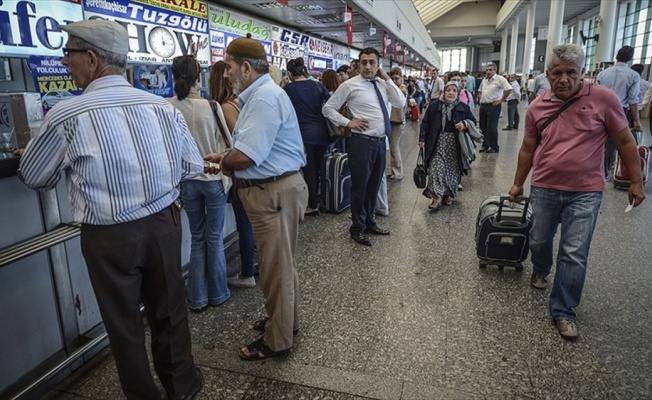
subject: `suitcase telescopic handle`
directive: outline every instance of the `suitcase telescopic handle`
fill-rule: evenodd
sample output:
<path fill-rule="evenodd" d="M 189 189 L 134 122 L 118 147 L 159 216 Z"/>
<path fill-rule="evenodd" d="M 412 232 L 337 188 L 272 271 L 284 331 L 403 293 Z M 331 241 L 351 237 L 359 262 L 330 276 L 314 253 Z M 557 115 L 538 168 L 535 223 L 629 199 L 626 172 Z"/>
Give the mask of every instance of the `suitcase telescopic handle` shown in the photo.
<path fill-rule="evenodd" d="M 521 218 L 521 223 L 524 224 L 527 218 L 527 213 L 530 200 L 528 196 L 521 196 L 521 202 L 518 204 L 523 204 L 524 206 L 523 210 L 523 214 Z M 496 222 L 500 222 L 502 215 L 502 211 L 505 201 L 509 201 L 509 195 L 500 195 L 499 206 L 498 212 L 496 216 Z"/>

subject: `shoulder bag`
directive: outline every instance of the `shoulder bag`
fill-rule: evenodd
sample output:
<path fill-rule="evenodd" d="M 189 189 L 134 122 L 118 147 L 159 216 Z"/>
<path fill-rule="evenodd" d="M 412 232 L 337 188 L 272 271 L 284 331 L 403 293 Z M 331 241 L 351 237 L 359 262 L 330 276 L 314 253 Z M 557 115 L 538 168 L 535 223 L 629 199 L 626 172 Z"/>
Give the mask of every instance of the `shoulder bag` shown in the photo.
<path fill-rule="evenodd" d="M 222 138 L 229 149 L 233 147 L 230 139 L 226 133 L 226 128 L 222 125 L 217 108 L 221 106 L 214 100 L 208 100 Z M 228 192 L 227 199 L 227 203 L 232 203 L 238 200 L 238 193 L 237 195 L 238 184 L 236 176 L 233 173 L 230 177 L 232 181 L 232 185 Z"/>

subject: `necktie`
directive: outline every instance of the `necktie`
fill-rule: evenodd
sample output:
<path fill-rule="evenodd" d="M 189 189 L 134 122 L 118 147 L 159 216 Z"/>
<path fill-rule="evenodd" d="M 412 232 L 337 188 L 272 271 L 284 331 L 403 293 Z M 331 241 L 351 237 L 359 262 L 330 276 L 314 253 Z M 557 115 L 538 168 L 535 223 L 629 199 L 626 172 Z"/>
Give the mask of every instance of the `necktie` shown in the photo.
<path fill-rule="evenodd" d="M 389 137 L 392 133 L 389 115 L 387 110 L 386 105 L 380 92 L 377 86 L 376 80 L 369 81 L 372 83 L 380 104 L 383 115 L 385 128 L 385 134 Z"/>

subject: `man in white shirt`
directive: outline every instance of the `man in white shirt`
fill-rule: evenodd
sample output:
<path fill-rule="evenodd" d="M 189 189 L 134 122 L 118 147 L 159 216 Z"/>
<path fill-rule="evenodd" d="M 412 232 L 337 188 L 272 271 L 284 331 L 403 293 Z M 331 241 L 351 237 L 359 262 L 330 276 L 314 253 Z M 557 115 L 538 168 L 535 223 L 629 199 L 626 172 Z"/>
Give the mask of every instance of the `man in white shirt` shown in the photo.
<path fill-rule="evenodd" d="M 352 132 L 348 147 L 349 166 L 351 171 L 351 202 L 352 224 L 349 231 L 354 242 L 367 246 L 372 246 L 366 234 L 389 235 L 390 231 L 377 227 L 374 213 L 378 192 L 385 169 L 386 159 L 386 136 L 391 136 L 391 127 L 389 113 L 392 107 L 402 108 L 405 104 L 405 97 L 399 88 L 392 81 L 380 64 L 380 54 L 373 48 L 366 48 L 360 52 L 360 74 L 342 83 L 323 107 L 323 114 L 337 125 L 350 127 Z M 339 110 L 345 102 L 354 118 L 350 119 L 340 114 Z"/>
<path fill-rule="evenodd" d="M 514 130 L 518 129 L 518 126 L 520 117 L 518 111 L 518 106 L 520 97 L 521 89 L 518 83 L 514 74 L 510 75 L 508 80 L 512 88 L 512 91 L 507 98 L 508 108 L 508 125 L 502 130 Z"/>
<path fill-rule="evenodd" d="M 496 65 L 493 63 L 488 63 L 486 67 L 486 74 L 478 90 L 479 94 L 480 112 L 479 111 L 480 123 L 480 128 L 485 136 L 481 151 L 479 152 L 498 153 L 499 149 L 498 142 L 498 126 L 502 104 L 512 91 L 512 87 L 505 78 L 496 73 Z"/>
<path fill-rule="evenodd" d="M 430 99 L 439 99 L 442 92 L 444 88 L 444 83 L 443 79 L 438 76 L 439 70 L 435 68 L 432 70 L 431 75 L 432 77 L 430 89 Z"/>
<path fill-rule="evenodd" d="M 541 95 L 548 89 L 550 89 L 550 84 L 548 79 L 545 73 L 541 73 L 535 77 L 533 81 L 531 88 L 532 89 L 528 88 L 530 99 L 531 102 L 537 97 Z"/>

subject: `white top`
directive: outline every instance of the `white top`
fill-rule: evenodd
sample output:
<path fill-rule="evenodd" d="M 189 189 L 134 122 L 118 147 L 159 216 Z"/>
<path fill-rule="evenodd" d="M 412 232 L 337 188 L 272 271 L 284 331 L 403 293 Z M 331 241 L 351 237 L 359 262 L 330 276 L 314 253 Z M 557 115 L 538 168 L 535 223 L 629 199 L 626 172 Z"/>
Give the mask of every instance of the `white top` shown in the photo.
<path fill-rule="evenodd" d="M 535 79 L 534 78 L 527 80 L 527 90 L 528 92 L 532 92 L 534 87 L 534 83 Z"/>
<path fill-rule="evenodd" d="M 521 89 L 520 86 L 516 80 L 514 80 L 514 81 L 510 83 L 512 90 L 512 91 L 509 95 L 506 100 L 508 101 L 511 100 L 520 100 Z"/>
<path fill-rule="evenodd" d="M 354 119 L 366 119 L 370 123 L 368 128 L 365 132 L 351 130 L 355 133 L 378 137 L 385 137 L 385 129 L 384 118 L 376 92 L 371 82 L 359 75 L 342 83 L 322 108 L 323 115 L 339 126 L 345 126 L 350 122 L 349 118 L 340 114 L 339 110 L 345 102 Z M 401 108 L 405 106 L 406 98 L 398 87 L 389 79 L 385 81 L 377 77 L 375 81 L 383 98 L 389 116 L 392 107 Z"/>
<path fill-rule="evenodd" d="M 228 144 L 224 142 L 209 103 L 206 99 L 200 98 L 186 98 L 180 101 L 177 96 L 167 100 L 181 112 L 188 126 L 189 130 L 197 145 L 199 151 L 202 156 L 211 153 L 220 153 L 228 150 Z M 218 174 L 208 174 L 202 173 L 193 179 L 202 181 L 223 180 L 224 190 L 228 191 L 230 187 L 230 178 L 226 177 L 221 172 Z M 228 138 L 232 142 L 231 136 L 227 126 L 220 105 L 217 109 L 220 120 Z"/>
<path fill-rule="evenodd" d="M 431 84 L 430 91 L 430 99 L 438 99 L 444 89 L 444 83 L 442 78 L 441 77 L 437 77 Z"/>
<path fill-rule="evenodd" d="M 503 77 L 497 74 L 496 74 L 491 78 L 487 78 L 483 79 L 478 92 L 481 92 L 480 103 L 482 104 L 491 103 L 497 100 L 501 100 L 505 90 L 512 90 L 512 87 L 507 80 Z"/>

